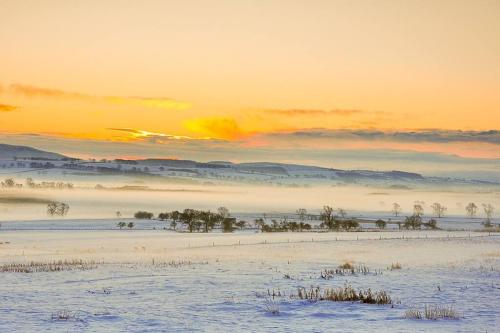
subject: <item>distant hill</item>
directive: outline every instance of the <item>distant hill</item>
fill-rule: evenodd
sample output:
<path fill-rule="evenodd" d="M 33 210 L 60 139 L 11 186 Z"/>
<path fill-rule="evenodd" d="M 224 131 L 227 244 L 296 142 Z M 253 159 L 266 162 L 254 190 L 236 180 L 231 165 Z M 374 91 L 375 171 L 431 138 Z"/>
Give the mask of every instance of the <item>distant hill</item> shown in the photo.
<path fill-rule="evenodd" d="M 0 159 L 24 158 L 47 159 L 55 160 L 64 159 L 69 158 L 61 154 L 50 152 L 45 151 L 25 146 L 19 146 L 4 144 L 0 144 Z"/>
<path fill-rule="evenodd" d="M 7 167 L 12 168 L 70 170 L 74 172 L 82 172 L 91 175 L 97 174 L 137 176 L 146 177 L 156 177 L 160 180 L 178 178 L 200 181 L 228 183 L 233 182 L 252 184 L 271 184 L 280 186 L 336 185 L 352 184 L 367 185 L 386 185 L 395 188 L 407 188 L 416 184 L 437 185 L 441 186 L 462 185 L 482 186 L 486 185 L 499 186 L 500 182 L 469 179 L 442 177 L 429 177 L 416 173 L 401 171 L 345 170 L 333 168 L 286 163 L 266 162 L 254 162 L 238 163 L 227 161 L 220 161 L 202 162 L 190 160 L 151 158 L 130 160 L 126 159 L 97 160 L 78 160 L 57 153 L 44 151 L 30 147 L 0 144 L 0 160 L 24 159 L 33 160 L 48 160 L 52 162 L 32 163 L 9 163 Z"/>

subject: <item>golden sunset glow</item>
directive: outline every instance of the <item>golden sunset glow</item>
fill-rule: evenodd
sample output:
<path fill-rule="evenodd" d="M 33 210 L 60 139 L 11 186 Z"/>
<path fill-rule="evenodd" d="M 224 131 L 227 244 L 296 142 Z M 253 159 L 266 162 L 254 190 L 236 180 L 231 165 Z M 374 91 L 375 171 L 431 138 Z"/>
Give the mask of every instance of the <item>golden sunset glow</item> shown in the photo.
<path fill-rule="evenodd" d="M 456 134 L 451 142 L 441 135 L 439 140 L 420 135 L 404 143 L 389 135 L 380 139 L 314 136 L 287 139 L 286 134 L 299 131 L 338 130 L 420 133 L 427 130 L 481 132 L 500 130 L 500 36 L 499 3 L 494 1 L 390 1 L 366 2 L 320 1 L 272 1 L 258 2 L 226 1 L 207 2 L 175 1 L 147 1 L 143 4 L 118 1 L 87 1 L 78 3 L 62 1 L 2 1 L 0 5 L 0 43 L 2 50 L 0 61 L 0 130 L 8 136 L 30 134 L 67 139 L 131 142 L 147 140 L 166 145 L 165 156 L 172 141 L 213 140 L 218 147 L 222 141 L 234 147 L 272 148 L 287 147 L 289 142 L 312 149 L 390 149 L 451 154 L 467 157 L 500 158 L 500 144 L 497 133 L 461 139 Z"/>

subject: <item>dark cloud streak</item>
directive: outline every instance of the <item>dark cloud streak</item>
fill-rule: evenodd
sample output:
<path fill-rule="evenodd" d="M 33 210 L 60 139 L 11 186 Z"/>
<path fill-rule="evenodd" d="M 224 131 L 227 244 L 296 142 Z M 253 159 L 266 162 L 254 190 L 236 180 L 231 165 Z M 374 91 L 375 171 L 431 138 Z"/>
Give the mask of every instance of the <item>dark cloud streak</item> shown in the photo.
<path fill-rule="evenodd" d="M 448 130 L 440 130 L 436 129 L 409 131 L 392 131 L 370 130 L 336 130 L 332 129 L 316 128 L 283 133 L 269 133 L 268 136 L 273 137 L 309 139 L 328 139 L 351 140 L 377 140 L 403 142 L 430 142 L 439 143 L 462 142 L 472 142 L 496 144 L 500 144 L 500 130 L 476 131 Z"/>

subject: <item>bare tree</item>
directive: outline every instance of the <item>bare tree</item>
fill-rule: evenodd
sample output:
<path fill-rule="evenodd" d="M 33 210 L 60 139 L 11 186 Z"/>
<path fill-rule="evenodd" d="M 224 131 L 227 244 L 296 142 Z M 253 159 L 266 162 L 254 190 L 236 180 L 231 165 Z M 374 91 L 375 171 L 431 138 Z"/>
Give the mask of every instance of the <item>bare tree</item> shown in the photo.
<path fill-rule="evenodd" d="M 61 216 L 65 216 L 69 210 L 69 205 L 65 203 L 61 202 L 50 202 L 47 206 L 47 214 L 51 216 L 55 216 L 56 215 Z"/>
<path fill-rule="evenodd" d="M 477 212 L 477 205 L 476 207 L 475 203 L 472 202 L 468 204 L 465 209 L 466 209 L 466 213 L 468 217 L 472 218 L 475 217 L 475 216 Z"/>
<path fill-rule="evenodd" d="M 490 204 L 482 204 L 483 208 L 484 211 L 487 219 L 489 222 L 492 218 L 494 213 L 494 207 Z"/>
<path fill-rule="evenodd" d="M 217 209 L 219 215 L 223 218 L 228 218 L 230 217 L 230 213 L 228 209 L 225 207 L 219 207 L 218 210 Z"/>
<path fill-rule="evenodd" d="M 30 188 L 34 188 L 35 186 L 35 184 L 32 178 L 31 177 L 27 177 L 29 178 L 26 178 L 26 186 Z"/>
<path fill-rule="evenodd" d="M 418 216 L 422 216 L 424 214 L 424 210 L 423 206 L 419 203 L 415 203 L 414 206 L 414 215 Z"/>
<path fill-rule="evenodd" d="M 439 218 L 440 218 L 445 215 L 444 214 L 447 209 L 447 207 L 446 207 L 441 204 L 436 202 L 431 205 L 431 207 L 433 210 L 435 216 Z"/>
<path fill-rule="evenodd" d="M 338 208 L 337 211 L 338 215 L 340 215 L 342 219 L 345 219 L 346 215 L 347 217 L 347 212 L 346 210 L 342 208 Z"/>
<path fill-rule="evenodd" d="M 323 208 L 323 210 L 320 215 L 320 220 L 322 221 L 321 226 L 330 229 L 338 229 L 338 224 L 335 218 L 334 214 L 334 210 L 331 206 L 325 205 Z"/>
<path fill-rule="evenodd" d="M 304 208 L 300 208 L 296 210 L 296 214 L 298 215 L 299 221 L 304 222 L 306 220 L 307 214 L 307 210 Z"/>
<path fill-rule="evenodd" d="M 402 211 L 401 206 L 397 203 L 393 203 L 391 212 L 397 217 L 401 212 Z"/>
<path fill-rule="evenodd" d="M 5 187 L 10 187 L 8 188 L 14 187 L 16 183 L 15 183 L 14 179 L 10 178 L 6 178 L 8 179 L 5 179 L 4 183 L 3 183 Z"/>

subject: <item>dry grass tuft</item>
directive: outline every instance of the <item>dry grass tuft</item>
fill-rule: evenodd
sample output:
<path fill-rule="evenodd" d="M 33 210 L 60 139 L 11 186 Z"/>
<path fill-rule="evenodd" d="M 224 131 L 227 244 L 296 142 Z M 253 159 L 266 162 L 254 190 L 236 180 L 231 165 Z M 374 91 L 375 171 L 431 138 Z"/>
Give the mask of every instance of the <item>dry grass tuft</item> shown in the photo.
<path fill-rule="evenodd" d="M 426 319 L 434 320 L 441 319 L 459 319 L 459 316 L 457 312 L 451 305 L 449 306 L 430 305 L 426 305 L 424 309 L 424 315 Z"/>
<path fill-rule="evenodd" d="M 429 305 L 425 305 L 423 312 L 418 309 L 414 308 L 410 309 L 405 312 L 404 318 L 409 319 L 426 319 L 430 320 L 447 319 L 459 319 L 460 317 L 457 311 L 451 306 Z"/>
<path fill-rule="evenodd" d="M 402 269 L 402 265 L 398 262 L 394 263 L 392 263 L 390 269 L 391 270 L 395 270 Z"/>
<path fill-rule="evenodd" d="M 420 310 L 416 308 L 412 308 L 405 311 L 404 318 L 409 319 L 422 319 L 423 317 L 422 313 Z"/>
<path fill-rule="evenodd" d="M 346 262 L 343 264 L 338 266 L 339 269 L 348 270 L 354 269 L 354 265 L 348 262 Z"/>
<path fill-rule="evenodd" d="M 312 287 L 308 290 L 304 288 L 298 288 L 297 296 L 291 296 L 302 300 L 315 301 L 322 301 L 345 302 L 343 301 L 359 302 L 369 304 L 392 304 L 392 298 L 383 290 L 374 292 L 370 289 L 356 291 L 352 286 L 347 284 L 343 287 L 335 288 L 328 288 L 322 291 L 321 291 L 319 287 L 314 288 Z"/>
<path fill-rule="evenodd" d="M 273 299 L 268 298 L 268 299 L 265 300 L 264 307 L 265 312 L 274 315 L 278 315 L 280 314 L 280 310 L 279 303 Z"/>
<path fill-rule="evenodd" d="M 370 269 L 366 266 L 361 265 L 357 266 L 355 266 L 351 264 L 344 264 L 342 265 L 341 265 L 337 268 L 332 270 L 328 270 L 326 269 L 321 272 L 320 277 L 327 280 L 332 278 L 336 275 L 344 276 L 345 275 L 352 275 L 359 274 L 366 275 L 370 274 Z M 377 274 L 376 271 L 375 274 Z M 345 268 L 348 267 L 350 268 Z"/>

